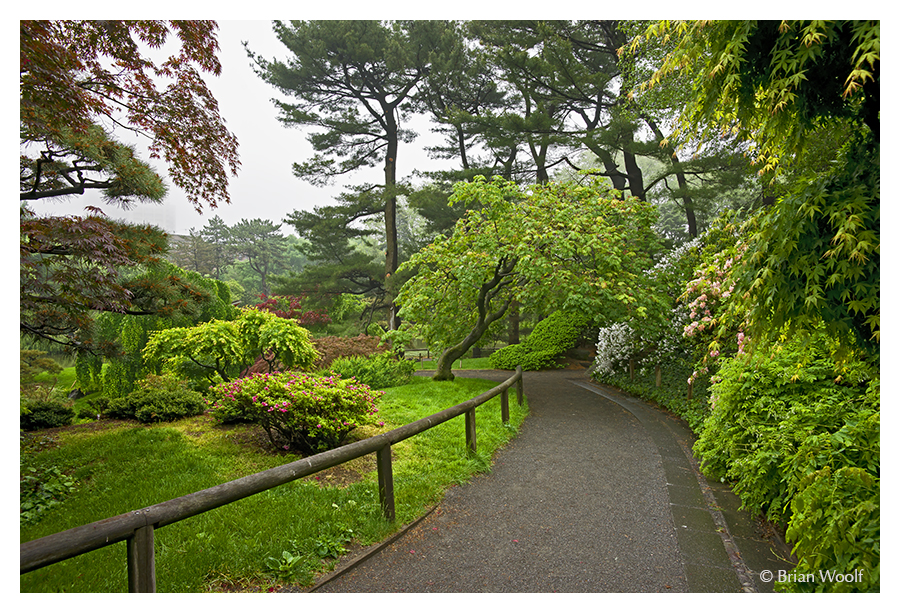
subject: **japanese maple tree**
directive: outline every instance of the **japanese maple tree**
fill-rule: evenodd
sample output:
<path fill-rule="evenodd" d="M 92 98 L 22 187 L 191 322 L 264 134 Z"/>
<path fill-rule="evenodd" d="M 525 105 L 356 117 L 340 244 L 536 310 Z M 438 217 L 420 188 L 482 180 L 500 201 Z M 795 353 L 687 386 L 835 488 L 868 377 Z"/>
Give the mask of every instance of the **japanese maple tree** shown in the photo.
<path fill-rule="evenodd" d="M 20 331 L 26 335 L 92 351 L 91 322 L 97 311 L 167 316 L 184 309 L 193 310 L 209 296 L 166 270 L 160 258 L 167 248 L 166 234 L 157 229 L 112 222 L 93 206 L 88 217 L 37 217 L 26 204 L 31 201 L 80 195 L 89 190 L 100 190 L 105 200 L 128 208 L 137 201 L 161 201 L 167 191 L 163 177 L 116 134 L 131 132 L 149 138 L 149 157 L 166 161 L 170 179 L 198 210 L 228 201 L 228 176 L 238 170 L 237 142 L 219 114 L 216 101 L 201 77 L 201 72 L 220 74 L 214 21 L 34 21 L 20 21 L 20 203 Z M 150 58 L 174 35 L 179 43 L 177 51 L 159 64 Z"/>
<path fill-rule="evenodd" d="M 199 211 L 205 203 L 214 208 L 219 201 L 230 202 L 227 190 L 229 174 L 236 174 L 239 165 L 236 138 L 226 129 L 215 100 L 199 73 L 221 74 L 214 21 L 34 21 L 20 21 L 20 138 L 21 142 L 20 201 L 85 193 L 85 189 L 102 189 L 106 198 L 115 202 L 136 199 L 160 200 L 166 192 L 161 178 L 146 161 L 136 159 L 133 148 L 118 142 L 110 132 L 113 127 L 150 137 L 149 157 L 166 160 L 170 179 Z M 179 51 L 158 65 L 143 52 L 161 48 L 173 33 L 181 43 Z"/>
<path fill-rule="evenodd" d="M 409 259 L 399 270 L 414 272 L 398 294 L 404 325 L 440 354 L 434 380 L 452 380 L 451 364 L 476 345 L 494 323 L 501 321 L 514 300 L 531 312 L 548 314 L 556 310 L 582 315 L 598 323 L 633 316 L 650 323 L 662 315 L 662 306 L 644 272 L 652 263 L 652 255 L 659 250 L 658 238 L 651 228 L 656 216 L 653 206 L 633 198 L 623 200 L 597 183 L 582 186 L 564 183 L 552 183 L 522 187 L 496 176 L 488 180 L 481 176 L 455 185 L 451 202 L 481 203 L 484 209 L 471 209 L 457 223 L 451 237 L 440 237 Z"/>

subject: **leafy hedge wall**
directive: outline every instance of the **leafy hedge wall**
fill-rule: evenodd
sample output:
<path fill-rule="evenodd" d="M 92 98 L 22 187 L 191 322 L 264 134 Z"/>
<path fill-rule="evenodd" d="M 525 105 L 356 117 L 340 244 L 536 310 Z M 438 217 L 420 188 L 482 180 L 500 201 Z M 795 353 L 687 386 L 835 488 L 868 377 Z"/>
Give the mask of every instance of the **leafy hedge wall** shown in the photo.
<path fill-rule="evenodd" d="M 537 324 L 524 343 L 507 346 L 492 353 L 489 358 L 492 368 L 513 370 L 520 364 L 524 370 L 537 370 L 559 367 L 558 358 L 565 352 L 574 347 L 589 321 L 584 315 L 557 311 Z"/>
<path fill-rule="evenodd" d="M 707 476 L 731 482 L 745 507 L 787 527 L 786 535 L 800 561 L 794 574 L 858 573 L 863 581 L 855 583 L 827 581 L 782 583 L 777 588 L 784 591 L 879 591 L 880 582 L 880 383 L 877 371 L 853 354 L 837 357 L 838 343 L 821 331 L 809 337 L 796 337 L 759 352 L 752 360 L 743 355 L 724 361 L 711 391 L 712 412 L 700 427 L 695 451 Z"/>

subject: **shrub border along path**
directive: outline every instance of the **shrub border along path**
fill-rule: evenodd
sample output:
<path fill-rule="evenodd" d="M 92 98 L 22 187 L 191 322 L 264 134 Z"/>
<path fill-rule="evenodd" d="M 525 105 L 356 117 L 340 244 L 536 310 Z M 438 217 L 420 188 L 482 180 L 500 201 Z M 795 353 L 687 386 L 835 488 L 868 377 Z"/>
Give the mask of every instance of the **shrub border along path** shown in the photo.
<path fill-rule="evenodd" d="M 643 402 L 594 383 L 575 370 L 526 373 L 525 388 L 531 410 L 517 438 L 497 454 L 492 473 L 451 489 L 440 504 L 385 542 L 358 553 L 315 584 L 309 591 L 336 592 L 653 592 L 658 591 L 707 592 L 771 591 L 774 584 L 760 581 L 760 570 L 790 570 L 789 550 L 774 534 L 760 533 L 761 526 L 747 513 L 739 510 L 740 501 L 727 487 L 702 481 L 689 450 L 694 436 L 681 420 Z M 509 375 L 502 371 L 466 371 L 458 375 L 500 380 Z"/>

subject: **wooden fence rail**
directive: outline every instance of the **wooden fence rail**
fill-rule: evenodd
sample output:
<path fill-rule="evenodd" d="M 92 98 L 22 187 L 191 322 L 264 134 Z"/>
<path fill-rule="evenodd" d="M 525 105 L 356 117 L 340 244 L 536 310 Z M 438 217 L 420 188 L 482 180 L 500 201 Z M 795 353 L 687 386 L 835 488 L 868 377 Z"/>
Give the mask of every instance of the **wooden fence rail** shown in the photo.
<path fill-rule="evenodd" d="M 519 406 L 523 401 L 522 368 L 518 367 L 514 375 L 499 385 L 472 399 L 393 430 L 322 453 L 164 502 L 20 544 L 20 575 L 85 553 L 126 540 L 129 592 L 156 592 L 154 542 L 154 531 L 160 528 L 371 453 L 376 453 L 380 502 L 385 517 L 392 522 L 395 518 L 394 496 L 390 446 L 464 414 L 467 449 L 473 454 L 477 448 L 475 430 L 475 408 L 501 394 L 501 417 L 504 424 L 509 420 L 508 390 L 515 384 Z"/>

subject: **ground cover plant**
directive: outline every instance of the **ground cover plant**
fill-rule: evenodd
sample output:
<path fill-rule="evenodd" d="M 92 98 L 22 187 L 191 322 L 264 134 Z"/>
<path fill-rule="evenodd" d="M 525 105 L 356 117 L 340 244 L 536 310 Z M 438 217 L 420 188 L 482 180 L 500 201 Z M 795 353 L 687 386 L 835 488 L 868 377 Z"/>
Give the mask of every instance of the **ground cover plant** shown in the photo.
<path fill-rule="evenodd" d="M 488 470 L 493 452 L 512 437 L 528 410 L 511 401 L 509 427 L 501 423 L 498 397 L 477 410 L 479 453 L 472 458 L 466 453 L 464 427 L 460 418 L 393 446 L 397 522 L 389 525 L 382 517 L 378 499 L 374 457 L 363 458 L 343 467 L 262 493 L 157 531 L 155 536 L 158 590 L 162 592 L 193 592 L 231 590 L 266 590 L 285 583 L 304 583 L 334 563 L 334 558 L 347 548 L 377 542 L 439 500 L 447 486 L 466 481 L 474 472 Z M 28 456 L 22 473 L 54 467 L 72 483 L 72 491 L 41 514 L 40 520 L 21 527 L 22 542 L 153 504 L 300 458 L 295 453 L 270 451 L 260 427 L 244 424 L 218 427 L 210 416 L 202 415 L 168 423 L 143 425 L 110 419 L 42 434 L 53 440 Z M 452 382 L 436 382 L 417 377 L 408 385 L 387 389 L 379 401 L 378 421 L 351 434 L 351 438 L 383 432 L 467 400 L 494 386 L 494 382 L 459 378 Z M 121 592 L 128 589 L 123 542 L 22 576 L 19 589 L 24 592 Z"/>

